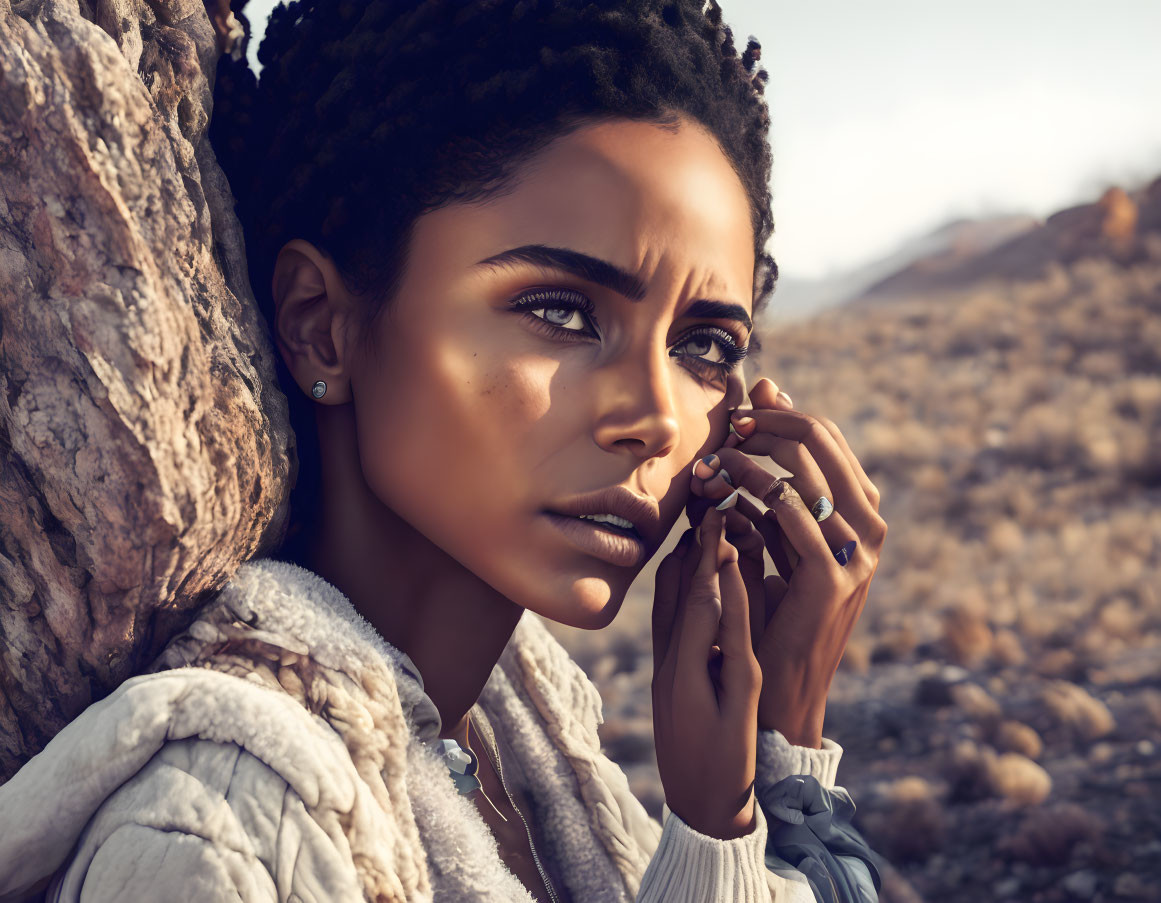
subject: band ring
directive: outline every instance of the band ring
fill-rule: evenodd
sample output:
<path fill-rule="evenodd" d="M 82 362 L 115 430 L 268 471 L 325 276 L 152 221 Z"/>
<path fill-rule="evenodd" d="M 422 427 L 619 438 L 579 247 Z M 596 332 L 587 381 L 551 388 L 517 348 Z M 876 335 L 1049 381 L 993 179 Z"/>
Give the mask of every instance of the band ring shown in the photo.
<path fill-rule="evenodd" d="M 848 564 L 855 548 L 857 544 L 856 540 L 850 540 L 837 550 L 833 550 L 833 555 L 840 565 L 844 567 Z"/>
<path fill-rule="evenodd" d="M 817 522 L 822 522 L 833 513 L 834 509 L 833 505 L 827 497 L 821 496 L 814 504 L 811 509 L 811 512 Z"/>

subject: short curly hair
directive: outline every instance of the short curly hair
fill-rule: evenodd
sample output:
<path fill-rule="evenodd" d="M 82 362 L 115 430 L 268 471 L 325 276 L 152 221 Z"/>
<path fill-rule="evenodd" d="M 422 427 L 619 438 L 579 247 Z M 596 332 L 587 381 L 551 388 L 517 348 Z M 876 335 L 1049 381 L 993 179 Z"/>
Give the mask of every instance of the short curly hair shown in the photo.
<path fill-rule="evenodd" d="M 755 244 L 753 314 L 766 306 L 777 278 L 777 265 L 764 249 L 774 229 L 769 184 L 772 162 L 764 69 L 755 69 L 761 46 L 752 36 L 740 56 L 716 0 L 461 0 L 298 0 L 274 9 L 258 53 L 263 69 L 257 79 L 245 61 L 250 28 L 238 54 L 219 58 L 209 137 L 235 195 L 255 295 L 269 326 L 275 321 L 270 282 L 277 253 L 290 238 L 304 238 L 330 255 L 348 288 L 367 301 L 363 314 L 368 325 L 387 307 L 402 281 L 412 229 L 419 216 L 450 203 L 486 200 L 512 190 L 520 167 L 553 140 L 586 125 L 624 117 L 675 129 L 679 112 L 699 122 L 716 138 L 749 195 Z M 310 403 L 301 392 L 288 391 L 301 466 L 318 460 L 303 453 L 315 437 Z M 296 489 L 312 499 L 317 495 L 317 474 L 298 473 Z M 279 378 L 289 390 L 295 382 L 278 359 Z M 247 0 L 232 0 L 232 10 L 241 13 Z M 313 503 L 300 497 L 298 507 L 313 511 Z"/>

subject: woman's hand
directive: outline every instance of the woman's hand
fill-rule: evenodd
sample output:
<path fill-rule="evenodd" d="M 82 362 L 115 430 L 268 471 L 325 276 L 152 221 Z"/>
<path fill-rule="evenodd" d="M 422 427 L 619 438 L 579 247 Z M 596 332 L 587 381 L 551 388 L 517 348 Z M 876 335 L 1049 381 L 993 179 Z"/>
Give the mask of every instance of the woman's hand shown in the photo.
<path fill-rule="evenodd" d="M 759 729 L 777 728 L 793 744 L 820 748 L 827 693 L 854 626 L 861 614 L 888 527 L 878 513 L 880 496 L 833 422 L 798 412 L 770 380 L 762 378 L 750 392 L 753 410 L 739 410 L 733 420 L 735 433 L 718 452 L 715 466 L 698 465 L 690 490 L 711 504 L 741 487 L 769 508 L 765 512 L 740 495 L 726 522 L 726 537 L 740 552 L 739 568 L 751 599 L 750 624 L 763 677 L 757 717 Z M 782 481 L 748 456 L 763 454 L 793 475 Z M 823 495 L 835 506 L 833 512 L 819 523 L 809 509 Z M 769 551 L 780 575 L 764 577 L 763 547 Z M 691 501 L 690 523 L 697 523 L 708 504 Z M 709 473 L 725 468 L 733 484 Z"/>
<path fill-rule="evenodd" d="M 747 592 L 738 565 L 738 551 L 723 537 L 723 512 L 712 510 L 703 517 L 697 530 L 687 530 L 674 550 L 660 564 L 656 578 L 652 621 L 654 672 L 652 684 L 653 717 L 658 766 L 668 807 L 694 830 L 711 837 L 730 839 L 748 834 L 754 828 L 757 710 L 762 675 L 751 644 Z"/>

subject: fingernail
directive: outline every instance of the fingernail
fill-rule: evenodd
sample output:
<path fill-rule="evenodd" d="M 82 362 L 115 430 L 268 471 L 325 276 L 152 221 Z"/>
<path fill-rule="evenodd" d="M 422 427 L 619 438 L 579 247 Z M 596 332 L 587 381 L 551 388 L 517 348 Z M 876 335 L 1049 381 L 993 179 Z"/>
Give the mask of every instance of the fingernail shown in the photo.
<path fill-rule="evenodd" d="M 739 428 L 745 428 L 754 422 L 754 418 L 736 411 L 731 420 L 732 426 Z"/>
<path fill-rule="evenodd" d="M 833 553 L 836 559 L 840 565 L 845 567 L 849 561 L 852 554 L 857 544 L 855 540 L 850 540 L 839 549 Z"/>
<path fill-rule="evenodd" d="M 735 489 L 730 495 L 715 507 L 718 511 L 723 511 L 733 507 L 737 504 L 739 492 L 741 490 Z"/>
<path fill-rule="evenodd" d="M 722 488 L 722 485 L 716 482 L 717 477 L 721 477 L 723 485 L 731 487 L 735 486 L 732 479 L 726 470 L 723 468 L 715 474 L 713 479 L 708 480 L 705 484 L 705 491 L 714 494 Z"/>
<path fill-rule="evenodd" d="M 710 454 L 696 462 L 693 469 L 693 475 L 701 479 L 706 480 L 711 479 L 720 463 L 717 454 Z"/>
<path fill-rule="evenodd" d="M 785 392 L 780 390 L 778 393 L 778 397 L 789 407 L 793 407 L 793 403 L 791 397 Z"/>

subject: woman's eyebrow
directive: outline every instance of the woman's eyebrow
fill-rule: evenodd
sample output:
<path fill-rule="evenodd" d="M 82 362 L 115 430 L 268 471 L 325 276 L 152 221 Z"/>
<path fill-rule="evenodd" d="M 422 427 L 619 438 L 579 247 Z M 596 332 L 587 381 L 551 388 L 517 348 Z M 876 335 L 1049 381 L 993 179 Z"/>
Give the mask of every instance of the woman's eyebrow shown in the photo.
<path fill-rule="evenodd" d="M 536 244 L 531 244 L 509 249 L 478 261 L 474 266 L 499 269 L 519 263 L 528 263 L 564 271 L 615 292 L 632 301 L 640 301 L 646 296 L 647 288 L 638 277 L 608 262 L 575 250 Z M 752 330 L 752 322 L 742 305 L 709 299 L 698 299 L 690 304 L 682 315 L 736 320 L 744 324 L 748 331 Z"/>

